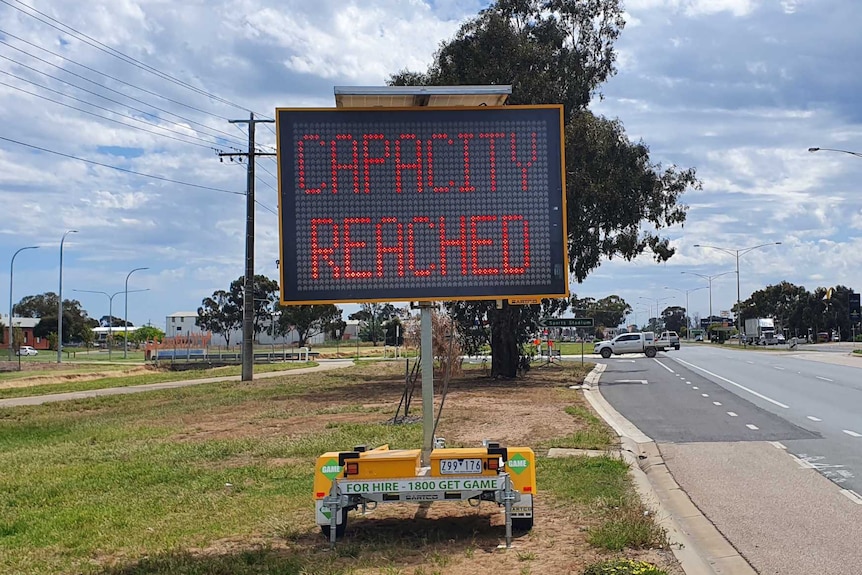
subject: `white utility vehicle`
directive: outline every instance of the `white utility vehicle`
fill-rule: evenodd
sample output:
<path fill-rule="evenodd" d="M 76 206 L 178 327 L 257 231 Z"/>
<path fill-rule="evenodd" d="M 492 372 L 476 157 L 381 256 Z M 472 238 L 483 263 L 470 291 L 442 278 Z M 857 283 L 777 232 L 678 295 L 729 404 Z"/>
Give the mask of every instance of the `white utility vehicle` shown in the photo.
<path fill-rule="evenodd" d="M 677 332 L 673 331 L 663 331 L 656 342 L 659 346 L 663 345 L 669 348 L 673 347 L 676 351 L 680 349 L 680 338 Z"/>
<path fill-rule="evenodd" d="M 666 351 L 669 346 L 667 342 L 656 340 L 654 332 L 634 332 L 630 333 L 623 333 L 608 341 L 602 341 L 595 344 L 594 349 L 594 353 L 600 355 L 606 359 L 611 357 L 611 355 L 617 355 L 629 353 L 642 353 L 651 358 L 655 356 L 658 351 Z"/>

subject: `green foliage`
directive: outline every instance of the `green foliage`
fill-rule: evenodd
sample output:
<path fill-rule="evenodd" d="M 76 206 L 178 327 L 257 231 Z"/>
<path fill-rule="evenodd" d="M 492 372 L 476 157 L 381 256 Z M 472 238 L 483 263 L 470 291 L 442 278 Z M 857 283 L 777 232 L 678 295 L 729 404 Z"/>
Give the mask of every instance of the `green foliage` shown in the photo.
<path fill-rule="evenodd" d="M 838 331 L 845 336 L 853 331 L 849 316 L 849 296 L 854 290 L 842 285 L 832 287 L 831 297 L 826 298 L 829 288 L 819 286 L 811 293 L 803 286 L 798 286 L 786 281 L 754 292 L 738 306 L 733 307 L 734 312 L 739 316 L 743 327 L 745 319 L 761 317 L 775 318 L 776 327 L 785 330 L 788 338 L 796 336 L 803 337 L 807 336 L 810 327 L 812 333 Z"/>
<path fill-rule="evenodd" d="M 154 326 L 148 325 L 138 327 L 133 334 L 130 334 L 130 341 L 134 341 L 138 343 L 142 343 L 150 341 L 161 341 L 164 339 L 165 335 L 164 331 Z"/>
<path fill-rule="evenodd" d="M 566 182 L 569 267 L 580 282 L 606 258 L 620 256 L 630 260 L 650 247 L 657 261 L 667 260 L 675 252 L 656 230 L 685 222 L 685 207 L 677 203 L 684 190 L 701 186 L 693 169 L 664 168 L 650 161 L 647 145 L 629 142 L 620 122 L 595 116 L 586 108 L 603 83 L 616 72 L 614 44 L 625 24 L 621 0 L 597 0 L 587 3 L 576 0 L 498 0 L 460 28 L 453 39 L 443 44 L 425 73 L 403 71 L 389 78 L 393 85 L 513 85 L 508 104 L 563 103 L 565 112 Z M 483 302 L 455 304 L 467 351 L 482 346 L 483 330 L 471 330 L 476 318 L 488 318 L 492 353 L 492 376 L 516 377 L 520 350 L 534 325 L 541 306 L 496 306 Z M 613 316 L 602 320 L 613 323 Z"/>
<path fill-rule="evenodd" d="M 646 562 L 627 559 L 613 559 L 591 565 L 584 571 L 584 575 L 668 575 L 665 571 L 658 568 L 653 564 Z"/>
<path fill-rule="evenodd" d="M 664 328 L 667 330 L 676 331 L 678 334 L 683 335 L 685 330 L 686 318 L 686 310 L 684 307 L 674 306 L 670 306 L 661 312 Z"/>
<path fill-rule="evenodd" d="M 332 304 L 321 304 L 317 305 L 278 306 L 277 310 L 278 318 L 275 323 L 276 329 L 276 335 L 286 335 L 295 328 L 299 336 L 299 345 L 305 345 L 307 339 L 332 330 L 334 325 L 340 325 L 344 323 L 341 319 L 341 310 Z"/>
<path fill-rule="evenodd" d="M 204 330 L 223 335 L 229 347 L 231 332 L 240 328 L 242 321 L 242 308 L 232 299 L 230 294 L 223 290 L 216 290 L 211 297 L 203 298 L 202 306 L 197 309 L 198 317 L 195 322 L 197 326 Z"/>
<path fill-rule="evenodd" d="M 390 322 L 398 317 L 401 312 L 392 303 L 361 303 L 360 310 L 350 315 L 348 319 L 361 321 L 359 337 L 363 341 L 370 341 L 375 347 L 377 343 L 386 339 L 387 327 Z"/>
<path fill-rule="evenodd" d="M 50 334 L 54 333 L 54 342 L 51 347 L 56 349 L 56 334 L 58 322 L 58 313 L 59 299 L 56 293 L 51 292 L 22 298 L 14 307 L 14 316 L 19 317 L 40 318 L 39 322 L 34 329 L 34 337 L 50 338 Z M 63 299 L 63 341 L 82 340 L 83 330 L 87 327 L 94 327 L 98 325 L 98 321 L 89 317 L 79 301 Z"/>

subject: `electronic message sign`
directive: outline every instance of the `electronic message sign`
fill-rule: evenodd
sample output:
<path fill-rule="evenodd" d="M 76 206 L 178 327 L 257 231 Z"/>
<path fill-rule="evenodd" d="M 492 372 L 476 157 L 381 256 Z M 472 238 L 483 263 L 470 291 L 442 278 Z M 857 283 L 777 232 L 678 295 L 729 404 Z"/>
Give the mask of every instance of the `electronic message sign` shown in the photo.
<path fill-rule="evenodd" d="M 333 302 L 495 299 L 523 296 L 565 297 L 568 293 L 561 105 L 531 107 L 306 109 L 276 109 L 278 151 L 281 300 L 284 305 Z"/>

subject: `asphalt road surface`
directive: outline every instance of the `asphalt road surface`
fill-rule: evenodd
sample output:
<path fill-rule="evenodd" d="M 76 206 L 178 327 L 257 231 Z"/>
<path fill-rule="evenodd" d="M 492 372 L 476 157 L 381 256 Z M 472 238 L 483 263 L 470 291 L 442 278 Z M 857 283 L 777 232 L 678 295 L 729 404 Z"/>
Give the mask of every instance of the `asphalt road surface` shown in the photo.
<path fill-rule="evenodd" d="M 801 353 L 751 351 L 685 344 L 681 350 L 661 353 L 654 359 L 636 355 L 616 356 L 599 362 L 608 364 L 600 380 L 600 392 L 616 410 L 656 442 L 669 471 L 694 503 L 760 574 L 793 575 L 862 573 L 862 455 L 862 367 L 809 360 Z"/>
<path fill-rule="evenodd" d="M 704 346 L 684 346 L 681 350 L 662 354 L 654 360 L 634 355 L 611 358 L 602 381 L 602 393 L 617 410 L 656 442 L 770 441 L 781 442 L 789 452 L 843 488 L 862 495 L 862 368 L 809 361 L 796 354 L 716 348 Z"/>

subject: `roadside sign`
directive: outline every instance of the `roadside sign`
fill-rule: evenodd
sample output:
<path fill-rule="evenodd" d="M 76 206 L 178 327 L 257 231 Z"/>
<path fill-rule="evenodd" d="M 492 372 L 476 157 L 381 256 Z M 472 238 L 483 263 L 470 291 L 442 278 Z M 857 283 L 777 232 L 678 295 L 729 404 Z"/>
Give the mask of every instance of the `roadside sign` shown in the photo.
<path fill-rule="evenodd" d="M 568 274 L 562 108 L 559 104 L 547 106 L 277 109 L 281 304 L 289 305 L 368 301 L 421 301 L 563 297 L 568 295 Z"/>
<path fill-rule="evenodd" d="M 856 293 L 849 293 L 849 316 L 851 323 L 859 323 L 862 316 L 862 309 L 860 309 L 860 296 L 862 294 Z"/>
<path fill-rule="evenodd" d="M 573 318 L 540 318 L 537 324 L 541 327 L 594 327 L 594 322 L 593 318 L 582 318 L 577 317 Z"/>

